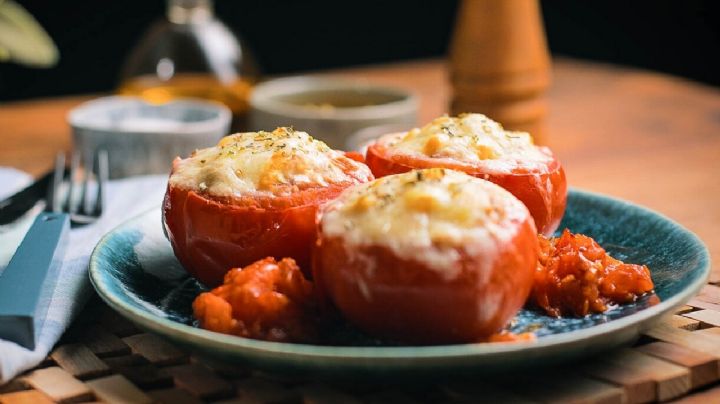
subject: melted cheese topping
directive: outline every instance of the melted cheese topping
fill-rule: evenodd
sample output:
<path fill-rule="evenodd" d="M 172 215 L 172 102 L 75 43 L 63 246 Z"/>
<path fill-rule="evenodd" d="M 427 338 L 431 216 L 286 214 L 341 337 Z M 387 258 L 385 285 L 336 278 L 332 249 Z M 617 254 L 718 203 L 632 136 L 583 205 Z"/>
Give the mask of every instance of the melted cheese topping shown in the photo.
<path fill-rule="evenodd" d="M 346 157 L 342 152 L 330 149 L 324 142 L 315 139 L 305 132 L 297 131 L 290 128 L 280 127 L 271 132 L 255 132 L 239 133 L 225 137 L 215 146 L 195 151 L 189 158 L 177 161 L 169 181 L 171 185 L 223 197 L 241 196 L 251 194 L 262 194 L 279 196 L 288 195 L 307 188 L 328 186 L 332 184 L 364 181 L 372 178 L 367 166 Z"/>
<path fill-rule="evenodd" d="M 492 172 L 509 172 L 518 168 L 522 168 L 533 171 L 544 171 L 553 158 L 549 148 L 534 146 L 532 137 L 526 132 L 505 131 L 500 124 L 481 114 L 462 114 L 457 117 L 444 116 L 436 119 L 421 128 L 416 128 L 404 133 L 385 135 L 379 142 L 387 148 L 388 156 L 396 154 L 408 154 L 444 160 L 480 167 Z"/>
<path fill-rule="evenodd" d="M 518 230 L 519 224 L 529 217 L 528 209 L 509 192 L 494 184 L 457 171 L 435 168 L 388 176 L 347 189 L 339 198 L 326 206 L 321 221 L 323 235 L 343 238 L 350 252 L 357 246 L 380 245 L 387 246 L 400 257 L 422 261 L 430 267 L 440 269 L 449 279 L 457 275 L 459 255 L 458 248 L 463 249 L 468 255 L 481 258 L 491 263 L 496 256 L 497 246 L 512 239 Z"/>

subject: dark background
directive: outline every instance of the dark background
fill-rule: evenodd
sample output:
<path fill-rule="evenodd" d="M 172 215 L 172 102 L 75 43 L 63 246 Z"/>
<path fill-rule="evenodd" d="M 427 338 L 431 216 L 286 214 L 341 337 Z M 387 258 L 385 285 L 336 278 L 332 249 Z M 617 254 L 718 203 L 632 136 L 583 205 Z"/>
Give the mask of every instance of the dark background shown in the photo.
<path fill-rule="evenodd" d="M 217 15 L 250 44 L 265 72 L 272 74 L 445 55 L 456 11 L 457 0 L 375 0 L 353 1 L 323 0 L 265 0 L 245 1 L 215 0 Z M 657 70 L 720 86 L 720 2 L 713 0 L 652 0 L 636 1 L 612 0 L 542 0 L 542 5 L 549 45 L 553 54 L 631 65 Z M 10 64 L 0 64 L 0 101 L 41 96 L 107 91 L 116 87 L 123 60 L 152 22 L 164 15 L 165 2 L 157 0 L 70 0 L 64 1 L 18 0 L 39 21 L 55 41 L 61 52 L 60 64 L 50 69 L 32 69 Z"/>

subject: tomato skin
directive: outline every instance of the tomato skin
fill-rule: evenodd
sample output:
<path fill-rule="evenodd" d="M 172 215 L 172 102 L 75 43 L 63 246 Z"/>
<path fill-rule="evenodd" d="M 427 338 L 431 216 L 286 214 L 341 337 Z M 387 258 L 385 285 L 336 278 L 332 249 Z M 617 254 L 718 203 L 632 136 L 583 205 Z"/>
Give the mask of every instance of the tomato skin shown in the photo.
<path fill-rule="evenodd" d="M 458 276 L 447 280 L 435 269 L 420 261 L 404 259 L 384 245 L 348 246 L 342 237 L 324 237 L 321 230 L 314 254 L 314 274 L 316 289 L 332 301 L 348 320 L 371 335 L 416 344 L 437 344 L 474 342 L 482 340 L 499 331 L 523 305 L 531 289 L 538 251 L 536 229 L 530 218 L 518 225 L 518 231 L 512 240 L 504 245 L 498 245 L 498 258 L 487 267 L 483 265 L 484 257 L 470 257 L 464 248 L 459 248 L 461 269 Z M 478 279 L 489 279 L 485 283 Z"/>
<path fill-rule="evenodd" d="M 325 200 L 320 200 L 315 203 L 297 207 L 281 208 L 232 205 L 211 200 L 193 191 L 170 186 L 167 191 L 163 207 L 163 216 L 166 232 L 177 258 L 189 273 L 205 285 L 213 287 L 221 283 L 226 272 L 232 267 L 242 267 L 263 258 L 271 256 L 280 259 L 284 257 L 293 257 L 302 268 L 309 268 L 310 251 L 315 240 L 316 232 L 314 222 L 318 207 Z"/>
<path fill-rule="evenodd" d="M 549 172 L 540 174 L 520 174 L 488 175 L 488 180 L 504 188 L 510 192 L 526 205 L 535 221 L 539 233 L 546 235 L 552 235 L 559 226 L 565 211 L 567 195 L 567 183 L 564 171 L 558 160 L 556 159 Z"/>
<path fill-rule="evenodd" d="M 384 146 L 377 142 L 368 147 L 366 155 L 366 162 L 376 178 L 406 172 L 413 169 L 439 167 L 462 171 L 470 175 L 490 181 L 508 190 L 525 204 L 533 217 L 539 233 L 549 236 L 558 228 L 566 207 L 567 189 L 567 183 L 564 171 L 560 162 L 554 156 L 547 169 L 540 173 L 517 170 L 511 173 L 487 173 L 480 167 L 475 167 L 465 164 L 453 164 L 445 160 L 441 160 L 428 157 L 419 157 L 407 155 L 397 155 L 389 156 Z"/>

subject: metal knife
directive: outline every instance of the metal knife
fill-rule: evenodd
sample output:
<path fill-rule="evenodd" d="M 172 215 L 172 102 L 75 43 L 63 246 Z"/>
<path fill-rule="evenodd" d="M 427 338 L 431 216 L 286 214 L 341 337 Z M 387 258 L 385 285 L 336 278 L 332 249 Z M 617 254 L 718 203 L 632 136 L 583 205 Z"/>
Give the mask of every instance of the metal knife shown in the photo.
<path fill-rule="evenodd" d="M 27 187 L 3 200 L 0 203 L 0 225 L 10 224 L 36 205 L 38 201 L 45 198 L 51 181 L 53 177 L 53 170 L 50 170 Z"/>

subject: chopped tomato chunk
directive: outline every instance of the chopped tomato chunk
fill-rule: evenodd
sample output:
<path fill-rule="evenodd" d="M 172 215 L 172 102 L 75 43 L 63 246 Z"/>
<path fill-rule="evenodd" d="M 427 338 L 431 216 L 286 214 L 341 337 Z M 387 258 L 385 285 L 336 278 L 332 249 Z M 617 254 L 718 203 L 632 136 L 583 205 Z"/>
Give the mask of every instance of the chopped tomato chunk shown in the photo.
<path fill-rule="evenodd" d="M 531 332 L 514 333 L 507 331 L 503 331 L 498 333 L 493 334 L 488 338 L 487 342 L 514 342 L 535 341 L 537 338 L 535 334 Z"/>
<path fill-rule="evenodd" d="M 548 239 L 539 234 L 541 250 L 535 275 L 533 288 L 529 301 L 543 309 L 550 315 L 555 317 L 567 315 L 584 316 L 590 313 L 601 313 L 607 310 L 609 304 L 634 302 L 639 296 L 653 291 L 654 287 L 648 267 L 644 265 L 627 264 L 608 255 L 604 249 L 590 237 L 580 234 L 574 234 L 566 229 L 560 237 Z"/>
<path fill-rule="evenodd" d="M 193 304 L 194 315 L 199 321 L 201 327 L 213 331 L 250 338 L 277 341 L 307 342 L 315 339 L 317 332 L 316 300 L 312 283 L 305 279 L 298 266 L 292 258 L 284 258 L 278 262 L 271 256 L 243 268 L 233 268 L 225 275 L 223 284 L 209 292 L 203 293 L 196 298 Z"/>

